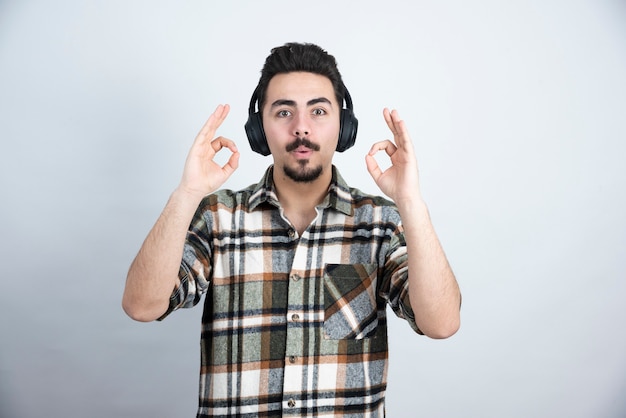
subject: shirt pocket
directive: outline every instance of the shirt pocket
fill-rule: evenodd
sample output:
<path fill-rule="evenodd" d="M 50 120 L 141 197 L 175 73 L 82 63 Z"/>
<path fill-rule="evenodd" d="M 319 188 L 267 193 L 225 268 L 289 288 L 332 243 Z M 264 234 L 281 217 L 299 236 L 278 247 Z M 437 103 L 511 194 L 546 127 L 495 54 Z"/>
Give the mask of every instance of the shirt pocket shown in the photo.
<path fill-rule="evenodd" d="M 378 318 L 376 298 L 377 264 L 327 264 L 324 273 L 324 331 L 326 339 L 361 339 L 369 337 L 375 334 L 378 323 Z"/>

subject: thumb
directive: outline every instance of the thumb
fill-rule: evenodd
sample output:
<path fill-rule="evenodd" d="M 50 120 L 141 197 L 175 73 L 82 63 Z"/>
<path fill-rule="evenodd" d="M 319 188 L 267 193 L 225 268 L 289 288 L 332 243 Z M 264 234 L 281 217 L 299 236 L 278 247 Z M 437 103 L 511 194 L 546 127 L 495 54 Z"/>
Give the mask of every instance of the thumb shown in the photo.
<path fill-rule="evenodd" d="M 368 153 L 365 158 L 366 162 L 366 166 L 368 171 L 376 183 L 378 180 L 382 174 L 382 171 L 379 166 L 376 160 L 372 155 Z"/>

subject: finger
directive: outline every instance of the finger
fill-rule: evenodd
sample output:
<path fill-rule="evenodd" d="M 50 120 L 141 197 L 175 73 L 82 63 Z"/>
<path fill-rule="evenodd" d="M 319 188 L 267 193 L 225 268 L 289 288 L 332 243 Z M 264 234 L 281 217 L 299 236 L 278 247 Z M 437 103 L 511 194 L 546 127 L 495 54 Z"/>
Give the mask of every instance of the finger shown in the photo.
<path fill-rule="evenodd" d="M 230 107 L 228 104 L 222 105 L 221 103 L 210 116 L 203 126 L 198 135 L 196 139 L 199 141 L 208 140 L 212 140 L 215 135 L 215 133 L 219 127 L 223 122 L 229 113 Z"/>
<path fill-rule="evenodd" d="M 211 141 L 211 146 L 215 153 L 219 151 L 223 148 L 227 148 L 234 153 L 238 151 L 237 147 L 234 141 L 231 140 L 227 138 L 221 136 L 217 138 L 216 138 Z"/>
<path fill-rule="evenodd" d="M 387 108 L 386 107 L 383 111 L 383 116 L 388 127 L 394 135 L 395 136 L 399 134 L 399 131 L 397 123 L 399 119 L 399 117 L 396 110 L 391 110 L 391 111 Z"/>
<path fill-rule="evenodd" d="M 377 182 L 379 177 L 382 175 L 382 171 L 379 166 L 376 160 L 373 156 L 372 154 L 367 154 L 365 158 L 366 158 L 366 166 L 368 171 L 374 180 L 376 182 Z"/>
<path fill-rule="evenodd" d="M 389 129 L 393 131 L 393 126 L 391 120 L 390 111 L 388 108 L 384 108 L 383 111 L 383 116 L 386 123 Z"/>
<path fill-rule="evenodd" d="M 407 128 L 405 123 L 400 117 L 399 112 L 395 109 L 391 111 L 385 108 L 384 112 L 385 120 L 389 128 L 394 135 L 394 140 L 399 148 L 409 148 L 413 145 Z"/>
<path fill-rule="evenodd" d="M 238 168 L 239 164 L 239 160 L 240 154 L 239 152 L 233 152 L 226 164 L 222 167 L 222 171 L 227 175 L 225 176 L 229 176 Z"/>
<path fill-rule="evenodd" d="M 396 146 L 392 141 L 388 140 L 384 140 L 376 143 L 371 146 L 369 153 L 367 154 L 372 156 L 374 155 L 378 152 L 382 150 L 384 150 L 388 156 L 392 156 L 397 150 Z"/>

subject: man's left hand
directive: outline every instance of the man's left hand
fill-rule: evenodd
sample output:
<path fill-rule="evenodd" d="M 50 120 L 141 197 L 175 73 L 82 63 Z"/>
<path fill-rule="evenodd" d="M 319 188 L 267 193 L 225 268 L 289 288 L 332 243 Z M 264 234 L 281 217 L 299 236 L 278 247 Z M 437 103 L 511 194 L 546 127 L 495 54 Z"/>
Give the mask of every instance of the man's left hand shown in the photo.
<path fill-rule="evenodd" d="M 406 201 L 422 200 L 419 184 L 418 168 L 412 142 L 405 124 L 395 109 L 391 111 L 385 107 L 383 114 L 385 120 L 393 135 L 394 141 L 384 140 L 374 144 L 366 156 L 367 169 L 382 192 L 391 198 L 396 204 Z M 391 160 L 391 166 L 382 172 L 374 156 L 377 152 L 384 150 Z"/>

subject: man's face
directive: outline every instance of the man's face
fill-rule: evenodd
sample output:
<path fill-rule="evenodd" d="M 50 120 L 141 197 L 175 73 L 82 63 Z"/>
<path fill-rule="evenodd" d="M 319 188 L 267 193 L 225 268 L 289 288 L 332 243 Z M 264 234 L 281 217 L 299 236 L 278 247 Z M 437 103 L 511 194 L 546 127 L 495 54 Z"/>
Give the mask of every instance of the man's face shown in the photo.
<path fill-rule="evenodd" d="M 265 134 L 274 160 L 275 168 L 281 170 L 291 180 L 299 182 L 311 182 L 319 178 L 322 173 L 330 173 L 334 153 L 337 145 L 340 126 L 340 106 L 337 102 L 331 82 L 328 78 L 317 74 L 305 72 L 294 72 L 276 75 L 270 80 L 267 90 L 265 103 L 262 114 Z"/>

